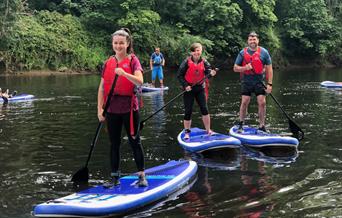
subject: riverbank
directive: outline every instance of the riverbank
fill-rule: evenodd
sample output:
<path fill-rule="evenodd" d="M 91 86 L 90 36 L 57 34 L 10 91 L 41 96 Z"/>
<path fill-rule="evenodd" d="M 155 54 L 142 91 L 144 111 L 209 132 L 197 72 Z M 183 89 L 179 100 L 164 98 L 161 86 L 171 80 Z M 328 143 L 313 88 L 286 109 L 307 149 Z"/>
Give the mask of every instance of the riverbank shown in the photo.
<path fill-rule="evenodd" d="M 88 75 L 99 74 L 100 70 L 96 71 L 74 71 L 67 69 L 69 70 L 61 70 L 57 71 L 49 70 L 33 70 L 29 71 L 1 72 L 0 70 L 0 77 L 9 76 L 46 76 L 69 75 Z M 316 62 L 295 61 L 290 64 L 288 63 L 281 65 L 278 63 L 273 64 L 273 68 L 278 70 L 287 69 L 308 69 L 315 68 L 324 69 L 339 68 L 339 66 L 329 63 L 323 65 Z M 212 67 L 218 67 L 222 70 L 229 70 L 233 68 L 234 63 L 230 61 L 226 61 L 218 61 L 218 63 L 213 62 Z M 177 71 L 179 66 L 173 66 L 165 68 L 171 71 Z M 145 73 L 149 72 L 148 68 L 146 68 Z"/>
<path fill-rule="evenodd" d="M 0 77 L 3 76 L 49 76 L 66 75 L 89 75 L 96 74 L 95 72 L 85 71 L 61 71 L 43 70 L 34 70 L 30 71 L 21 71 L 8 73 L 0 72 Z"/>

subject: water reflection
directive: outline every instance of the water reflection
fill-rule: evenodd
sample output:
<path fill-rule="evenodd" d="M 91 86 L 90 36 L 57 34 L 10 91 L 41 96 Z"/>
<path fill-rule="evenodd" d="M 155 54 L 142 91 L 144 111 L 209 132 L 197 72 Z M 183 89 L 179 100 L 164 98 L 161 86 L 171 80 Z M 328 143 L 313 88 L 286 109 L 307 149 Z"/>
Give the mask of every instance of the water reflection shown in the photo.
<path fill-rule="evenodd" d="M 250 148 L 252 147 L 243 146 L 242 151 L 242 152 L 247 158 L 256 160 L 262 162 L 270 163 L 275 165 L 276 166 L 282 166 L 285 164 L 287 164 L 295 162 L 299 154 L 298 150 L 294 147 L 280 146 L 279 147 L 273 146 L 267 146 L 260 148 Z"/>
<path fill-rule="evenodd" d="M 249 163 L 248 159 L 244 155 L 241 159 L 241 181 L 243 185 L 241 188 L 239 198 L 242 204 L 237 215 L 233 217 L 264 217 L 268 215 L 265 213 L 272 211 L 274 207 L 275 203 L 274 201 L 265 201 L 263 200 L 273 193 L 279 189 L 272 181 L 272 177 L 268 175 L 264 162 L 257 162 L 256 166 Z"/>
<path fill-rule="evenodd" d="M 148 105 L 145 104 L 145 108 L 147 106 L 150 106 L 151 108 L 152 114 L 160 109 L 164 106 L 164 92 L 160 91 L 162 92 L 157 91 L 159 92 L 147 92 L 142 94 L 142 97 L 143 95 L 145 102 L 149 97 L 150 101 L 149 103 L 148 101 Z M 146 121 L 149 122 L 151 122 L 151 124 L 156 132 L 160 132 L 165 128 L 165 124 L 164 120 L 166 119 L 165 110 L 162 110 L 156 114 L 152 117 L 150 121 Z"/>
<path fill-rule="evenodd" d="M 199 153 L 186 153 L 186 156 L 190 157 L 192 160 L 196 161 L 199 166 L 207 167 L 210 168 L 218 170 L 236 170 L 239 168 L 240 164 L 240 148 L 218 148 L 220 149 L 215 149 L 207 150 L 203 152 Z"/>
<path fill-rule="evenodd" d="M 209 169 L 206 167 L 200 167 L 198 170 L 198 180 L 195 186 L 190 190 L 184 194 L 183 198 L 186 202 L 179 208 L 186 217 L 195 218 L 213 217 L 215 215 L 215 211 L 211 211 L 210 205 L 213 203 L 211 198 L 212 190 L 212 186 L 209 180 Z"/>

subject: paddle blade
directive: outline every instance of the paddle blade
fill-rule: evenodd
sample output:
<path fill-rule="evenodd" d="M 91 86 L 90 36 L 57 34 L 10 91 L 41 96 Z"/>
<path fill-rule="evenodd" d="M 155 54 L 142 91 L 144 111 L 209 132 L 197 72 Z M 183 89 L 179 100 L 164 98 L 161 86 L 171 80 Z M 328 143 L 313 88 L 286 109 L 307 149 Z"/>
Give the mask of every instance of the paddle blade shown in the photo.
<path fill-rule="evenodd" d="M 290 119 L 289 120 L 289 129 L 292 133 L 294 136 L 295 137 L 299 140 L 302 140 L 304 137 L 304 133 L 299 126 Z"/>
<path fill-rule="evenodd" d="M 83 167 L 74 174 L 71 180 L 73 182 L 78 182 L 76 183 L 84 182 L 88 182 L 89 178 L 89 171 L 87 167 Z"/>

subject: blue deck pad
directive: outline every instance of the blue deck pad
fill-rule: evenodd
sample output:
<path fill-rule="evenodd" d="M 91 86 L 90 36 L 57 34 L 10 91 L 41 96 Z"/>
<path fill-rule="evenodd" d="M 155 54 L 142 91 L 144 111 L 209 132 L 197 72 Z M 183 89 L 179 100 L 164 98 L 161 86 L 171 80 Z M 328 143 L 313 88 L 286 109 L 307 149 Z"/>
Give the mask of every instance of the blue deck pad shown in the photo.
<path fill-rule="evenodd" d="M 154 167 L 146 170 L 145 172 L 147 181 L 149 185 L 146 187 L 139 187 L 135 184 L 138 179 L 138 175 L 131 175 L 120 178 L 120 185 L 112 188 L 105 188 L 101 185 L 79 192 L 79 194 L 111 194 L 122 195 L 137 194 L 145 192 L 160 186 L 175 178 L 175 177 L 183 172 L 189 165 L 187 161 L 181 161 L 183 162 L 175 161 L 171 161 L 164 165 Z"/>
<path fill-rule="evenodd" d="M 284 146 L 297 147 L 299 143 L 298 139 L 295 138 L 290 136 L 283 136 L 279 134 L 277 134 L 266 132 L 259 130 L 256 128 L 245 125 L 243 126 L 243 130 L 238 130 L 238 126 L 236 125 L 231 128 L 229 132 L 231 136 L 232 136 L 239 139 L 243 145 L 247 145 L 253 147 L 277 146 Z"/>
<path fill-rule="evenodd" d="M 113 188 L 104 188 L 102 185 L 80 192 L 80 194 L 111 194 L 122 195 L 137 194 L 142 193 L 160 186 L 160 185 L 164 184 L 174 178 L 174 176 L 164 177 L 166 176 L 160 177 L 148 177 L 147 175 L 147 180 L 149 185 L 146 187 L 139 187 L 136 185 L 137 179 L 138 181 L 138 176 L 127 176 L 129 177 L 124 177 L 120 179 L 120 183 L 122 183 L 118 186 L 114 186 Z"/>
<path fill-rule="evenodd" d="M 229 136 L 221 134 L 217 134 L 209 135 L 205 133 L 206 134 L 201 135 L 191 136 L 189 142 L 206 142 L 216 140 L 221 140 L 229 138 Z M 184 136 L 183 137 L 184 139 Z"/>
<path fill-rule="evenodd" d="M 180 132 L 177 138 L 180 145 L 186 150 L 190 152 L 202 152 L 206 150 L 216 149 L 221 148 L 239 148 L 241 144 L 239 140 L 228 135 L 223 134 L 214 132 L 213 134 L 209 135 L 208 135 L 206 130 L 194 127 L 196 128 L 194 128 L 189 129 L 191 130 L 190 135 L 190 139 L 184 139 L 185 134 L 184 131 Z"/>
<path fill-rule="evenodd" d="M 244 127 L 242 132 L 239 132 L 239 134 L 244 135 L 254 135 L 254 136 L 256 135 L 260 137 L 266 137 L 275 136 L 279 136 L 279 134 L 270 133 L 259 130 L 256 128 L 251 127 L 247 126 Z"/>

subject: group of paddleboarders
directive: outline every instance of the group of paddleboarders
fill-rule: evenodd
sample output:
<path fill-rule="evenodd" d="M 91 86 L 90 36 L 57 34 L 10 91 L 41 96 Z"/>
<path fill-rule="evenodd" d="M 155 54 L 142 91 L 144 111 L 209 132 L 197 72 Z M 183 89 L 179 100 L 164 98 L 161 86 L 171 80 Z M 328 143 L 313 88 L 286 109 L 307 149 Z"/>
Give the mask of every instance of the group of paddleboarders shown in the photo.
<path fill-rule="evenodd" d="M 8 99 L 14 97 L 17 93 L 17 91 L 13 91 L 12 93 L 9 92 L 9 88 L 8 90 L 7 88 L 5 92 L 2 92 L 2 90 L 0 87 L 0 96 L 3 100 L 3 104 L 7 104 L 8 103 Z"/>
<path fill-rule="evenodd" d="M 101 80 L 98 90 L 98 105 L 97 103 L 98 118 L 100 122 L 107 122 L 109 138 L 111 145 L 110 149 L 111 169 L 111 181 L 104 186 L 110 187 L 120 185 L 120 152 L 122 127 L 124 127 L 130 144 L 138 171 L 138 178 L 136 185 L 143 187 L 148 186 L 144 171 L 145 167 L 144 154 L 139 132 L 139 106 L 135 87 L 143 84 L 143 71 L 138 57 L 133 54 L 133 39 L 130 31 L 126 28 L 122 28 L 112 34 L 112 47 L 114 54 L 105 63 L 102 72 Z M 259 129 L 265 132 L 266 97 L 266 93 L 271 93 L 273 74 L 271 58 L 268 52 L 265 48 L 259 46 L 259 41 L 258 36 L 255 32 L 251 32 L 248 36 L 247 42 L 248 46 L 240 51 L 236 59 L 233 70 L 241 74 L 241 99 L 239 129 L 243 126 L 252 92 L 257 96 L 259 121 Z M 193 43 L 190 48 L 190 56 L 185 59 L 181 64 L 179 68 L 177 77 L 184 90 L 183 98 L 184 106 L 184 116 L 183 123 L 184 127 L 185 139 L 190 139 L 191 117 L 195 99 L 201 111 L 203 124 L 209 136 L 212 132 L 210 125 L 210 116 L 207 104 L 207 83 L 208 79 L 216 75 L 216 69 L 213 69 L 208 61 L 202 57 L 203 46 L 199 43 Z M 160 52 L 160 48 L 156 48 L 150 59 L 150 66 L 153 72 L 152 82 L 155 86 L 156 75 L 160 80 L 161 85 L 163 85 L 163 76 L 162 67 L 165 63 L 165 59 Z M 266 76 L 266 88 L 262 82 L 264 73 Z M 107 100 L 109 104 L 108 109 L 104 112 Z"/>
<path fill-rule="evenodd" d="M 239 114 L 239 130 L 242 131 L 252 93 L 256 95 L 258 104 L 259 130 L 266 132 L 265 124 L 266 112 L 266 94 L 272 92 L 273 71 L 271 58 L 268 51 L 259 45 L 259 41 L 258 34 L 254 31 L 248 34 L 247 42 L 248 46 L 240 51 L 237 57 L 233 68 L 234 72 L 240 72 L 241 82 L 241 102 Z M 201 57 L 202 53 L 202 45 L 199 43 L 193 43 L 190 48 L 191 56 L 183 61 L 178 71 L 178 79 L 182 86 L 187 92 L 183 94 L 185 112 L 184 113 L 184 139 L 187 140 L 190 138 L 191 116 L 195 98 L 200 108 L 203 124 L 209 136 L 213 133 L 210 126 L 210 116 L 208 111 L 207 100 L 208 93 L 207 92 L 208 85 L 206 82 L 210 77 L 215 76 L 216 72 L 205 59 Z M 265 76 L 267 84 L 266 87 L 263 82 Z"/>

